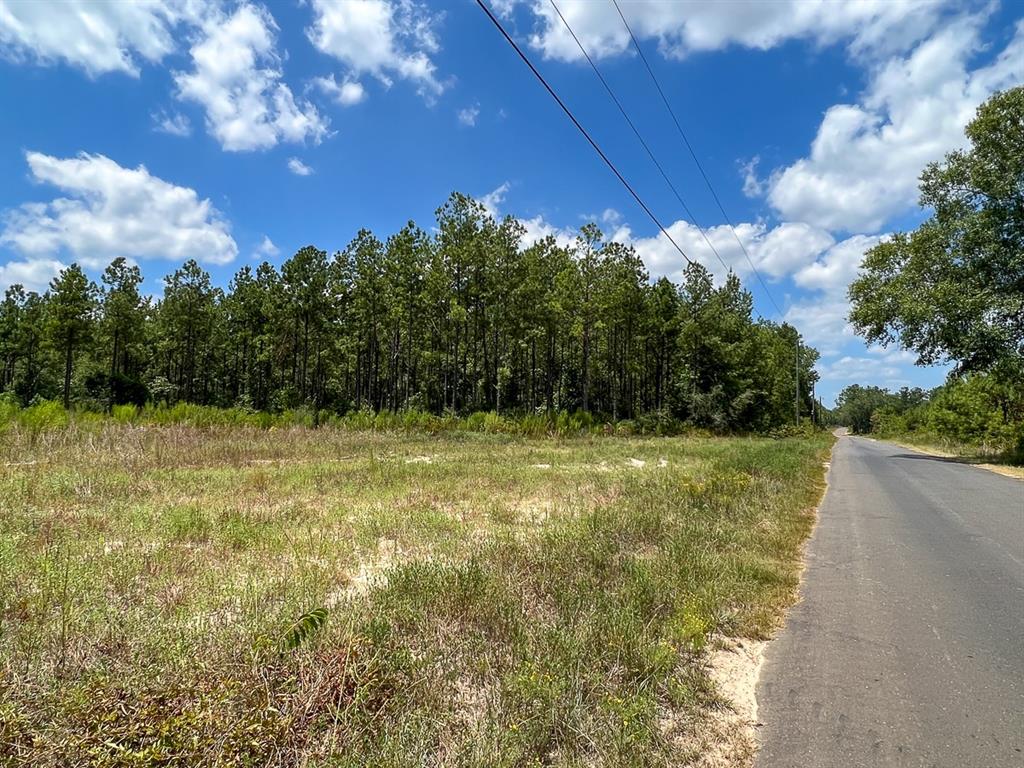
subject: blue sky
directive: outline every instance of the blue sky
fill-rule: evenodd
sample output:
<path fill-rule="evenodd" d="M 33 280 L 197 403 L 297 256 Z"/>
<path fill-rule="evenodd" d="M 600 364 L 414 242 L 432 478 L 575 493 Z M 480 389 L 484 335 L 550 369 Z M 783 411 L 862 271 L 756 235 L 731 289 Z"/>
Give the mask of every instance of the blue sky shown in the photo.
<path fill-rule="evenodd" d="M 435 210 L 454 189 L 476 196 L 497 213 L 522 218 L 530 239 L 549 233 L 567 239 L 588 219 L 637 248 L 652 275 L 678 276 L 682 260 L 589 148 L 472 1 L 428 4 L 410 0 L 312 0 L 269 3 L 155 0 L 137 4 L 0 0 L 0 290 L 15 281 L 42 290 L 60 266 L 79 260 L 94 276 L 116 255 L 139 262 L 149 291 L 159 295 L 162 276 L 195 257 L 224 285 L 241 265 L 264 257 L 278 264 L 305 243 L 337 251 L 365 226 L 386 237 L 410 219 L 429 227 Z M 841 4 L 821 2 L 627 2 L 620 3 L 750 255 L 786 317 L 822 352 L 820 392 L 828 402 L 846 383 L 935 386 L 944 378 L 944 368 L 917 368 L 907 352 L 866 348 L 847 326 L 845 291 L 865 250 L 889 233 L 917 223 L 916 178 L 924 164 L 964 144 L 963 126 L 989 93 L 1024 82 L 1024 15 L 1021 4 L 880 0 Z M 753 292 L 758 313 L 778 319 L 679 139 L 610 0 L 561 0 L 559 6 L 625 105 L 696 217 L 690 221 L 633 136 L 547 2 L 491 1 L 506 25 L 691 257 L 722 273 L 697 224 Z"/>

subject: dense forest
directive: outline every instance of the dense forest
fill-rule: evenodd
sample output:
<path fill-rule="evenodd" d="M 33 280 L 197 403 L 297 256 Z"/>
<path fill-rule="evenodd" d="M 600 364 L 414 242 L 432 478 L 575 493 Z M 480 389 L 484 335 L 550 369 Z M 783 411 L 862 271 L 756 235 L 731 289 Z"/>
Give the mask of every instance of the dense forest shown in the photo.
<path fill-rule="evenodd" d="M 679 286 L 664 278 L 652 282 L 633 248 L 605 240 L 597 226 L 587 224 L 568 248 L 548 238 L 522 248 L 523 225 L 511 217 L 496 222 L 479 202 L 456 192 L 437 212 L 436 228 L 430 233 L 411 223 L 384 241 L 365 229 L 333 256 L 312 246 L 302 248 L 277 269 L 269 263 L 242 267 L 223 291 L 194 260 L 164 278 L 163 297 L 153 300 L 141 294 L 141 269 L 122 258 L 112 260 L 96 286 L 75 263 L 61 272 L 42 296 L 12 285 L 0 306 L 0 390 L 21 403 L 62 398 L 65 405 L 101 410 L 122 403 L 192 403 L 274 411 L 297 408 L 342 413 L 354 410 L 524 413 L 585 411 L 613 420 L 653 414 L 717 430 L 769 429 L 794 420 L 795 368 L 799 367 L 801 410 L 810 415 L 817 351 L 800 344 L 795 328 L 752 317 L 752 298 L 733 274 L 717 286 L 704 266 L 688 265 Z"/>

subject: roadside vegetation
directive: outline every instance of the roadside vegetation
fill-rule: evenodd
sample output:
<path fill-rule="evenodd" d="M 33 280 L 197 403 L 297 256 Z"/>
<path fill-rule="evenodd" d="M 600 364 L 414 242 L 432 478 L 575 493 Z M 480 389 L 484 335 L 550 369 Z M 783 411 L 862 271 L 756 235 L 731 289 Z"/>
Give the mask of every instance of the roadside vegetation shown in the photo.
<path fill-rule="evenodd" d="M 104 419 L 48 406 L 7 416 L 0 449 L 0 754 L 5 764 L 32 766 L 250 765 L 361 766 L 699 765 L 724 735 L 713 724 L 728 705 L 709 677 L 708 653 L 727 638 L 765 638 L 776 626 L 798 583 L 800 547 L 811 527 L 831 437 L 821 432 L 786 438 L 639 437 L 599 436 L 582 429 L 567 437 L 443 430 L 286 426 L 142 422 L 138 412 Z M 739 765 L 753 753 L 740 743 L 732 753 Z"/>
<path fill-rule="evenodd" d="M 905 387 L 896 392 L 876 387 L 848 386 L 840 394 L 832 417 L 857 433 L 905 443 L 967 459 L 986 462 L 1024 465 L 1024 369 L 1018 369 L 1017 375 L 1001 377 L 997 374 L 974 374 L 955 379 L 931 391 Z"/>

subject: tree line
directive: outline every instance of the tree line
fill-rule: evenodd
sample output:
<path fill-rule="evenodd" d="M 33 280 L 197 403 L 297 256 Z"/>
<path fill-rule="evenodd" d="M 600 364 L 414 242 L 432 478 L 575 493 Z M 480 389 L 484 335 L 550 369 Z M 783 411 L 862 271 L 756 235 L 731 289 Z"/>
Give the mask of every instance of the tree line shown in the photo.
<path fill-rule="evenodd" d="M 931 390 L 904 387 L 895 392 L 874 386 L 850 385 L 837 398 L 835 419 L 860 434 L 874 434 L 886 437 L 901 437 L 922 442 L 943 444 L 957 449 L 990 454 L 1002 454 L 1009 460 L 1024 461 L 1024 366 L 1010 371 L 1005 363 L 1001 370 L 984 374 L 976 373 L 952 379 L 944 385 Z"/>
<path fill-rule="evenodd" d="M 193 403 L 270 410 L 297 408 L 332 411 L 417 409 L 434 413 L 583 411 L 618 420 L 652 412 L 715 429 L 768 429 L 794 420 L 794 399 L 809 414 L 817 351 L 801 345 L 795 328 L 753 318 L 751 296 L 731 274 L 717 287 L 706 268 L 689 264 L 678 286 L 664 277 L 652 282 L 633 248 L 606 239 L 595 225 L 584 226 L 573 244 L 562 246 L 550 237 L 523 248 L 523 226 L 511 216 L 497 222 L 478 201 L 456 192 L 437 212 L 437 227 L 432 234 L 411 223 L 384 241 L 365 229 L 333 257 L 313 246 L 303 247 L 277 269 L 269 263 L 241 267 L 225 290 L 213 285 L 210 275 L 191 259 L 164 279 L 163 296 L 154 300 L 141 293 L 142 271 L 122 257 L 112 260 L 96 286 L 76 263 L 63 270 L 42 295 L 12 285 L 0 306 L 0 391 L 11 393 L 23 404 L 60 396 L 66 406 L 105 408 L 121 403 Z M 795 391 L 794 372 L 799 365 L 800 392 Z"/>

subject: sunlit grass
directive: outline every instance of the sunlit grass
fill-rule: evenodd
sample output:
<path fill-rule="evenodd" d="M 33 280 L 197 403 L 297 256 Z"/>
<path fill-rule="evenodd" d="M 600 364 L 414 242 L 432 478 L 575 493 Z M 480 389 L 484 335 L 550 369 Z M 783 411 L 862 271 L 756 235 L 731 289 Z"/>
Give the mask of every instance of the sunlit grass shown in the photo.
<path fill-rule="evenodd" d="M 385 433 L 337 429 L 159 426 L 103 422 L 30 429 L 12 426 L 0 442 L 0 755 L 14 765 L 675 765 L 689 758 L 687 736 L 720 703 L 702 663 L 712 636 L 763 637 L 775 626 L 797 583 L 799 547 L 809 531 L 830 437 L 787 439 L 609 438 L 531 439 L 482 434 Z M 281 641 L 302 615 L 323 606 L 328 620 L 293 651 Z"/>

